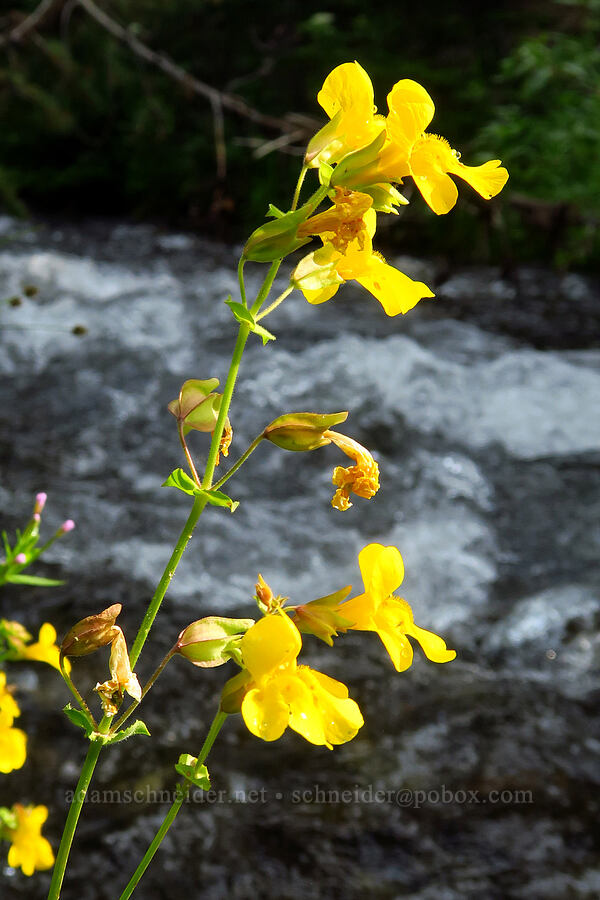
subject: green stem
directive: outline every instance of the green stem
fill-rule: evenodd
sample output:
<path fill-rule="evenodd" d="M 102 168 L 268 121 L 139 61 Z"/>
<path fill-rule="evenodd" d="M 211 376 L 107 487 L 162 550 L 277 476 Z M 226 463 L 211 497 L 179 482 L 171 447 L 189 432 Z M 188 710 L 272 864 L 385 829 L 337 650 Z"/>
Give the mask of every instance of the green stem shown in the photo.
<path fill-rule="evenodd" d="M 294 285 L 290 284 L 261 314 L 255 317 L 255 321 L 260 321 L 280 305 L 294 289 Z"/>
<path fill-rule="evenodd" d="M 255 316 L 258 312 L 264 301 L 269 293 L 278 270 L 282 262 L 282 259 L 276 259 L 271 265 L 262 286 L 250 311 Z"/>
<path fill-rule="evenodd" d="M 191 511 L 179 537 L 178 541 L 156 589 L 137 634 L 130 655 L 131 668 L 134 668 L 173 576 L 180 560 L 192 535 L 194 529 L 207 502 L 204 498 L 196 497 Z"/>
<path fill-rule="evenodd" d="M 238 278 L 240 293 L 241 300 L 243 305 L 247 307 L 247 303 L 245 285 L 243 271 L 246 260 L 242 254 L 238 266 Z"/>
<path fill-rule="evenodd" d="M 251 444 L 245 452 L 229 470 L 213 485 L 213 489 L 218 489 L 238 470 L 251 454 L 257 448 L 259 444 L 264 438 L 264 433 L 261 433 Z"/>
<path fill-rule="evenodd" d="M 188 782 L 185 787 L 178 785 L 177 796 L 144 856 L 120 897 L 119 900 L 128 900 L 148 867 L 189 793 L 190 786 Z M 196 774 L 204 763 L 222 726 L 228 715 L 219 711 L 215 717 L 198 757 L 193 773 Z"/>
<path fill-rule="evenodd" d="M 297 182 L 293 200 L 291 208 L 291 212 L 292 211 L 296 210 L 299 200 L 300 192 L 308 169 L 305 165 L 301 171 Z"/>
<path fill-rule="evenodd" d="M 78 704 L 86 716 L 91 727 L 94 731 L 98 728 L 97 724 L 87 704 L 76 687 L 65 667 L 65 658 L 61 652 L 59 656 L 59 663 L 60 671 L 66 684 L 76 700 Z"/>
<path fill-rule="evenodd" d="M 178 431 L 181 444 L 193 478 L 197 485 L 200 486 L 200 481 L 192 458 L 184 435 L 184 425 L 183 420 L 179 420 L 178 425 Z"/>
<path fill-rule="evenodd" d="M 102 741 L 94 741 L 90 744 L 75 791 L 63 832 L 53 871 L 52 879 L 48 896 L 48 900 L 58 900 L 75 831 L 91 778 L 98 758 L 103 746 Z"/>

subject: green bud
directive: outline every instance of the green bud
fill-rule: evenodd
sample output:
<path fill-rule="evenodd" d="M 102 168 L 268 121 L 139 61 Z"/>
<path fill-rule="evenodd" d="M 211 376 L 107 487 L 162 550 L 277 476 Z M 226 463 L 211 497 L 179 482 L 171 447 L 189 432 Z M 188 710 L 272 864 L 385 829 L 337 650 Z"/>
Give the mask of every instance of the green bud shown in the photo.
<path fill-rule="evenodd" d="M 211 616 L 196 621 L 187 626 L 179 635 L 176 646 L 176 652 L 197 666 L 206 668 L 222 665 L 231 658 L 237 656 L 237 645 L 242 636 L 255 622 L 251 619 L 239 619 Z"/>
<path fill-rule="evenodd" d="M 271 422 L 264 430 L 264 437 L 284 450 L 303 451 L 313 450 L 330 443 L 329 438 L 324 437 L 323 433 L 335 425 L 339 424 L 347 419 L 348 411 L 333 414 L 299 413 L 291 413 L 280 416 Z"/>
<path fill-rule="evenodd" d="M 335 168 L 330 181 L 331 186 L 343 186 L 356 189 L 361 189 L 360 185 L 365 185 L 382 182 L 381 175 L 377 175 L 377 166 L 379 153 L 385 141 L 386 133 L 383 129 L 371 143 L 344 156 Z"/>
<path fill-rule="evenodd" d="M 231 714 L 239 713 L 243 699 L 247 691 L 252 679 L 250 674 L 247 670 L 243 670 L 235 675 L 225 683 L 222 691 L 220 705 L 220 711 Z"/>

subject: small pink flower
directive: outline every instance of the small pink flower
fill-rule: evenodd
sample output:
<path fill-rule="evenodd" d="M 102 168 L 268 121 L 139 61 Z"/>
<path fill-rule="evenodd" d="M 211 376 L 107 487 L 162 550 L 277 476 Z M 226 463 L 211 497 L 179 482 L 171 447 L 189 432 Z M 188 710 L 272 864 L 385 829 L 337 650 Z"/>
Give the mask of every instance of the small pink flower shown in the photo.
<path fill-rule="evenodd" d="M 19 564 L 20 565 L 24 564 L 27 562 L 27 558 L 25 554 L 25 553 L 20 552 L 22 553 L 17 554 L 14 559 L 15 563 Z"/>
<path fill-rule="evenodd" d="M 47 500 L 47 495 L 45 492 L 41 492 L 36 495 L 34 510 L 34 518 L 36 514 L 40 514 L 43 510 Z M 37 518 L 36 521 L 40 521 Z"/>
<path fill-rule="evenodd" d="M 63 535 L 71 531 L 75 528 L 75 524 L 73 520 L 69 519 L 64 522 L 61 526 L 59 530 Z"/>

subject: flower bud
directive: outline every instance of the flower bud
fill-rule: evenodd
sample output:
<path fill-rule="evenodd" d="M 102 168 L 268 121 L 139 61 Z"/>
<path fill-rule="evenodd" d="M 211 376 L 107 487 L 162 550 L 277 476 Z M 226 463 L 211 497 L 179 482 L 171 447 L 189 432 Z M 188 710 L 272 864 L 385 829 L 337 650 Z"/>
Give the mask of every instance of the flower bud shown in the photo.
<path fill-rule="evenodd" d="M 59 530 L 60 534 L 65 534 L 71 531 L 75 528 L 75 523 L 72 519 L 67 519 L 61 526 Z"/>
<path fill-rule="evenodd" d="M 41 492 L 36 495 L 34 509 L 34 514 L 40 514 L 43 510 L 47 500 L 47 495 L 45 492 Z"/>
<path fill-rule="evenodd" d="M 197 666 L 207 668 L 222 665 L 235 654 L 235 649 L 240 638 L 255 622 L 251 619 L 238 619 L 210 616 L 189 624 L 180 634 L 176 645 L 178 653 Z"/>
<path fill-rule="evenodd" d="M 14 561 L 16 564 L 21 565 L 26 564 L 27 560 L 26 554 L 21 552 L 22 553 L 19 553 L 15 556 Z"/>
<path fill-rule="evenodd" d="M 324 433 L 334 425 L 339 424 L 347 419 L 348 413 L 344 412 L 332 414 L 300 413 L 291 413 L 283 415 L 274 420 L 264 429 L 264 437 L 284 450 L 298 451 L 313 450 L 330 443 L 330 438 L 324 437 Z"/>
<path fill-rule="evenodd" d="M 60 650 L 63 656 L 72 657 L 79 657 L 89 654 L 111 642 L 115 636 L 117 629 L 114 622 L 123 608 L 118 602 L 98 614 L 84 618 L 69 630 L 62 642 Z"/>

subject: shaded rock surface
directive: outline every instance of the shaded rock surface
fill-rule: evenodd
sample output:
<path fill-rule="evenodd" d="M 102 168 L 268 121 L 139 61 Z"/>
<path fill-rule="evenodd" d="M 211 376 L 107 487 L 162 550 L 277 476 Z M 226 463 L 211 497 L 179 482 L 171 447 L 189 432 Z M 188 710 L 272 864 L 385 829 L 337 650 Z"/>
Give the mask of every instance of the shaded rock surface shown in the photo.
<path fill-rule="evenodd" d="M 370 540 L 399 546 L 408 571 L 402 591 L 422 626 L 441 633 L 460 656 L 448 666 L 434 666 L 416 650 L 413 668 L 397 676 L 376 635 L 349 634 L 331 648 L 306 639 L 307 662 L 348 684 L 367 722 L 355 741 L 332 752 L 307 745 L 292 732 L 272 746 L 252 738 L 238 718 L 228 721 L 209 761 L 215 793 L 191 798 L 139 888 L 140 898 L 415 898 L 597 897 L 600 893 L 597 838 L 599 725 L 600 345 L 598 283 L 590 278 L 523 269 L 508 278 L 493 269 L 444 273 L 430 262 L 402 260 L 435 288 L 438 299 L 391 320 L 369 296 L 347 286 L 332 303 L 312 308 L 295 294 L 268 319 L 278 341 L 267 348 L 251 339 L 232 408 L 234 460 L 269 420 L 286 410 L 351 410 L 345 430 L 372 449 L 380 464 L 382 490 L 343 515 L 329 507 L 331 470 L 342 461 L 333 446 L 302 456 L 260 447 L 228 489 L 241 505 L 234 515 L 209 508 L 179 568 L 138 669 L 145 679 L 188 621 L 217 611 L 248 616 L 258 570 L 276 591 L 302 602 L 352 583 L 361 590 L 356 554 Z M 19 618 L 32 630 L 48 619 L 63 633 L 76 620 L 115 602 L 123 603 L 122 625 L 131 639 L 187 514 L 187 497 L 159 486 L 182 460 L 168 404 L 186 378 L 225 377 L 235 325 L 223 300 L 236 290 L 236 250 L 147 227 L 105 224 L 31 226 L 3 219 L 0 261 L 1 296 L 23 296 L 22 305 L 0 309 L 0 506 L 9 532 L 23 523 L 37 490 L 50 494 L 43 525 L 49 534 L 66 516 L 76 519 L 77 530 L 52 548 L 39 572 L 68 580 L 60 589 L 3 589 L 0 615 Z M 63 895 L 67 900 L 115 900 L 165 813 L 179 753 L 198 753 L 227 670 L 197 670 L 175 659 L 156 686 L 143 711 L 153 739 L 138 738 L 104 753 L 82 818 Z M 2 779 L 0 802 L 44 802 L 51 810 L 47 831 L 56 846 L 85 747 L 60 710 L 68 698 L 59 679 L 44 667 L 12 665 L 31 751 L 24 770 Z M 43 897 L 48 875 L 28 879 L 5 868 L 1 897 Z M 84 686 L 105 678 L 101 656 L 79 661 L 76 668 Z M 190 436 L 200 459 L 207 446 L 203 435 Z M 248 266 L 250 290 L 257 290 L 260 269 Z M 27 284 L 39 289 L 35 298 L 22 295 Z"/>

